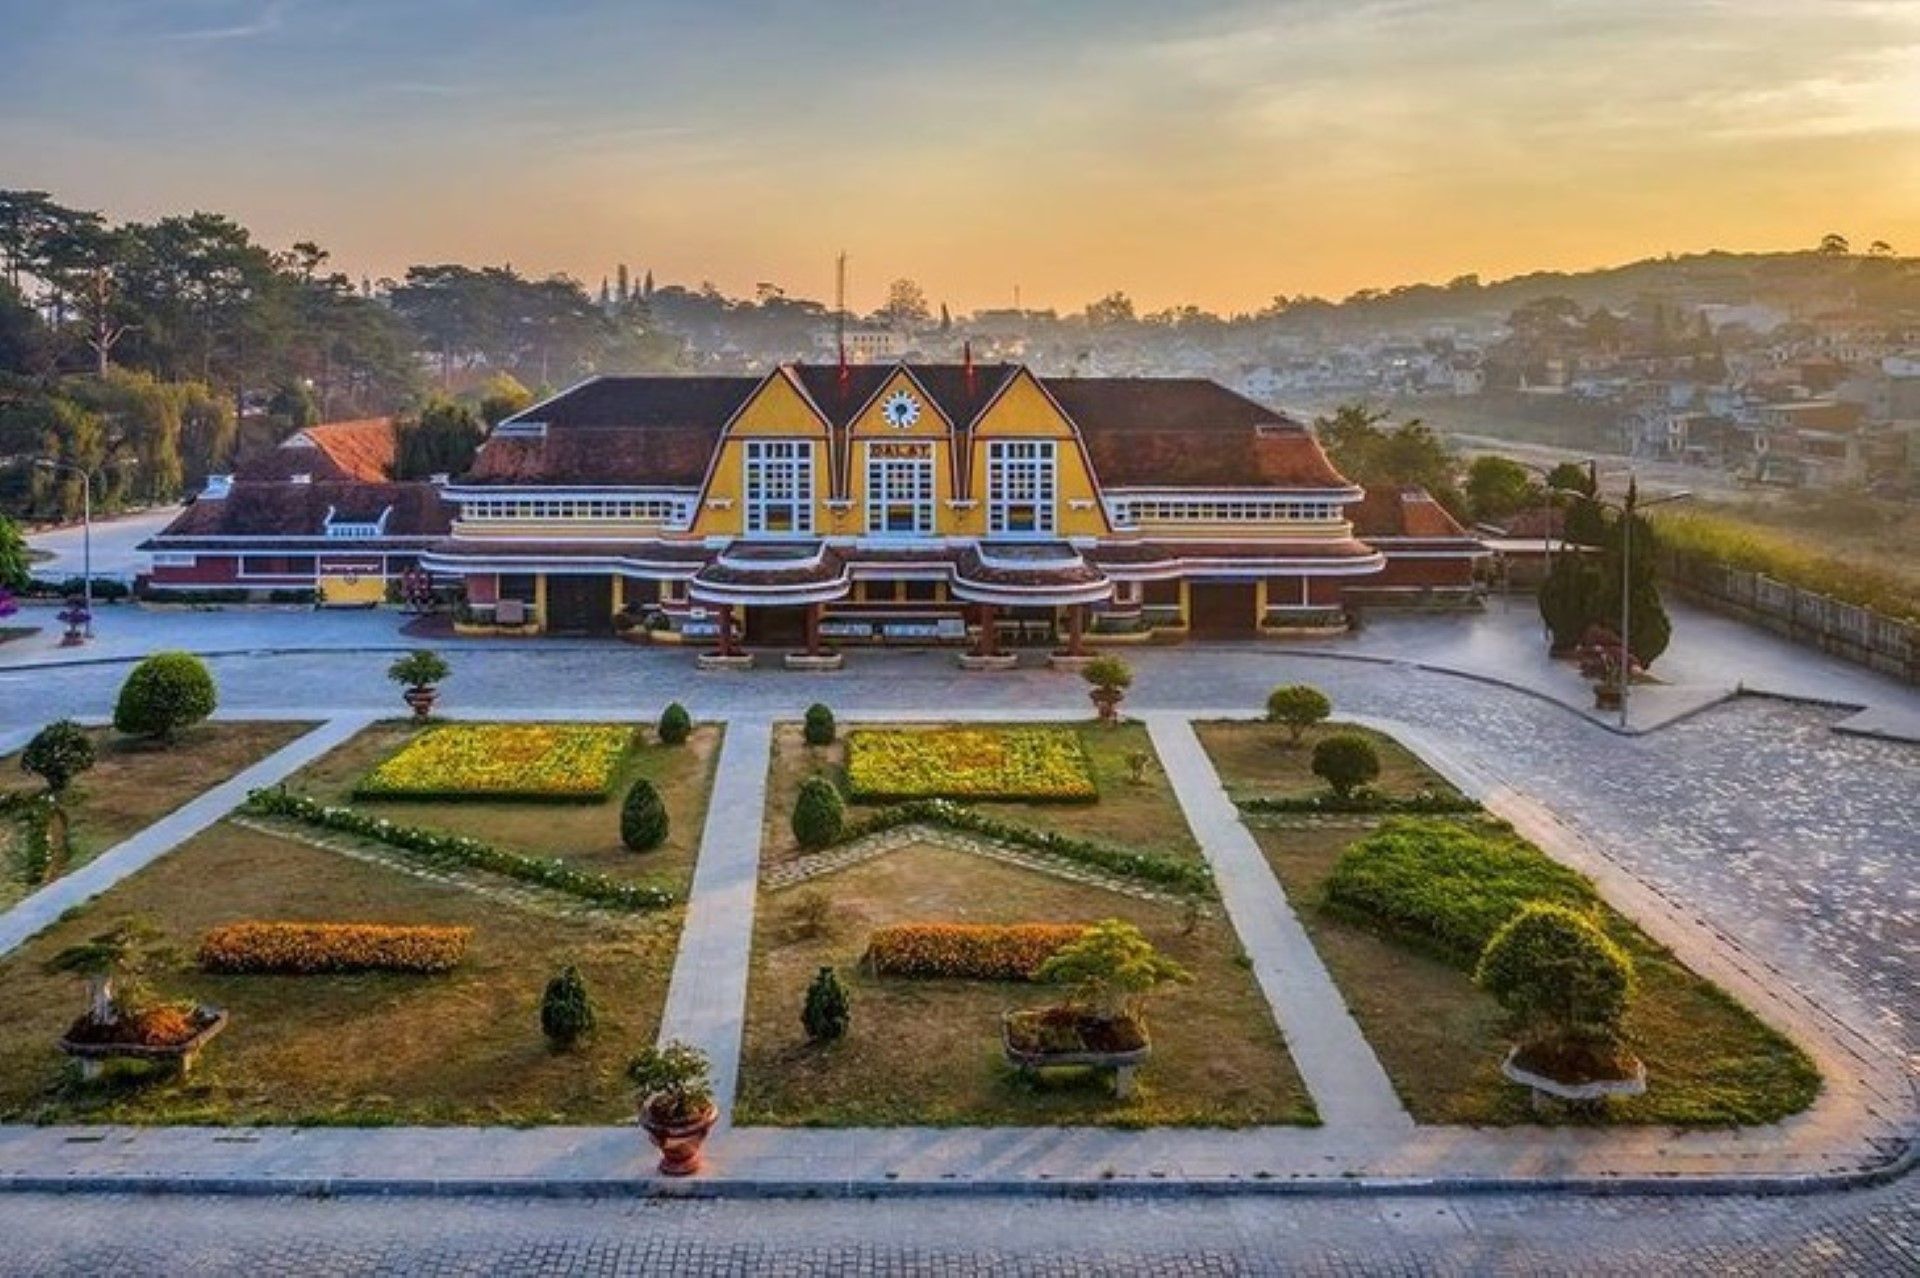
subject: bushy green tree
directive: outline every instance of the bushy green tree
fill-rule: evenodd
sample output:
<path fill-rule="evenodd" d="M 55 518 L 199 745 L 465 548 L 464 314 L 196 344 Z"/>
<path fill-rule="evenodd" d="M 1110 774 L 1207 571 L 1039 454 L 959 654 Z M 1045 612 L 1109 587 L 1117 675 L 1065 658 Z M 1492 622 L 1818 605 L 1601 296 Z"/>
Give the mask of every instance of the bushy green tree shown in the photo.
<path fill-rule="evenodd" d="M 801 847 L 818 848 L 833 844 L 840 836 L 844 827 L 844 803 L 838 789 L 827 778 L 816 776 L 805 779 L 798 792 L 791 820 L 792 830 Z"/>
<path fill-rule="evenodd" d="M 1073 986 L 1073 1003 L 1089 1015 L 1105 1019 L 1142 1016 L 1145 997 L 1164 984 L 1188 981 L 1191 975 L 1181 965 L 1159 953 L 1137 926 L 1118 919 L 1105 919 L 1088 928 L 1081 937 L 1058 950 L 1035 971 L 1035 981 Z"/>
<path fill-rule="evenodd" d="M 804 733 L 807 743 L 814 746 L 823 746 L 833 743 L 838 728 L 832 710 L 823 703 L 814 703 L 806 710 L 804 720 Z"/>
<path fill-rule="evenodd" d="M 669 832 L 669 818 L 667 810 L 655 786 L 643 776 L 632 783 L 623 802 L 620 827 L 623 844 L 632 851 L 649 851 L 664 842 Z"/>
<path fill-rule="evenodd" d="M 455 400 L 437 399 L 430 402 L 417 416 L 399 423 L 397 457 L 395 465 L 395 479 L 425 479 L 436 473 L 457 475 L 467 471 L 485 434 L 485 428 L 473 410 Z"/>
<path fill-rule="evenodd" d="M 1569 652 L 1578 645 L 1584 632 L 1598 615 L 1603 584 L 1599 569 L 1587 556 L 1566 552 L 1556 557 L 1551 571 L 1542 581 L 1538 595 L 1540 612 L 1551 636 L 1551 649 L 1557 653 Z"/>
<path fill-rule="evenodd" d="M 1495 455 L 1484 455 L 1474 459 L 1468 467 L 1465 492 L 1471 514 L 1477 521 L 1498 522 L 1537 502 L 1532 476 L 1526 468 L 1510 459 Z"/>
<path fill-rule="evenodd" d="M 1269 695 L 1266 705 L 1267 720 L 1284 726 L 1289 730 L 1289 744 L 1298 745 L 1305 731 L 1328 718 L 1332 709 L 1331 701 L 1323 692 L 1309 685 L 1298 684 L 1276 687 Z"/>
<path fill-rule="evenodd" d="M 1378 754 L 1372 742 L 1365 737 L 1354 733 L 1337 733 L 1320 740 L 1313 749 L 1311 764 L 1312 771 L 1326 782 L 1335 794 L 1343 798 L 1377 778 L 1381 769 Z"/>
<path fill-rule="evenodd" d="M 29 742 L 21 757 L 21 769 L 41 778 L 53 794 L 63 794 L 74 777 L 94 767 L 96 753 L 92 739 L 84 730 L 70 720 L 62 719 L 47 725 Z"/>
<path fill-rule="evenodd" d="M 658 722 L 657 733 L 661 743 L 668 745 L 678 745 L 684 743 L 691 734 L 693 725 L 689 713 L 684 706 L 677 702 L 672 702 L 664 709 Z"/>
<path fill-rule="evenodd" d="M 212 715 L 217 703 L 215 684 L 202 660 L 186 652 L 163 652 L 147 657 L 131 672 L 121 688 L 114 715 L 114 728 L 127 735 L 153 738 L 167 744 L 175 740 L 181 730 Z"/>
<path fill-rule="evenodd" d="M 17 524 L 3 514 L 0 514 L 0 588 L 16 592 L 25 590 L 30 582 L 29 554 L 25 539 Z"/>
<path fill-rule="evenodd" d="M 821 966 L 807 991 L 801 1019 L 809 1039 L 816 1042 L 834 1041 L 844 1036 L 850 1023 L 850 999 L 833 966 Z"/>
<path fill-rule="evenodd" d="M 570 1049 L 594 1031 L 596 1020 L 594 1006 L 584 977 L 576 966 L 568 965 L 549 980 L 543 995 L 540 1014 L 542 1032 L 557 1051 Z"/>
<path fill-rule="evenodd" d="M 1538 902 L 1526 906 L 1490 939 L 1477 967 L 1474 979 L 1519 1021 L 1530 1041 L 1539 1043 L 1610 1044 L 1617 1041 L 1634 991 L 1635 977 L 1632 960 L 1584 914 L 1562 905 Z"/>

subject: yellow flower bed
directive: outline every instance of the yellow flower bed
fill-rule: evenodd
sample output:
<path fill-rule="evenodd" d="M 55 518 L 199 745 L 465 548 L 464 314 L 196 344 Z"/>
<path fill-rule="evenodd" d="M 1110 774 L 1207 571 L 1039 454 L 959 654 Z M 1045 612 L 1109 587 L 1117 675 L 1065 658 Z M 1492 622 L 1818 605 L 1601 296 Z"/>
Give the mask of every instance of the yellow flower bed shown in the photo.
<path fill-rule="evenodd" d="M 635 736 L 631 727 L 617 725 L 571 724 L 479 724 L 443 726 L 430 730 L 382 762 L 360 781 L 355 797 L 386 798 L 462 798 L 592 802 L 608 797 Z"/>
<path fill-rule="evenodd" d="M 926 798 L 998 800 L 1091 801 L 1099 797 L 1084 748 L 1075 732 L 1058 728 L 956 728 L 929 730 L 857 730 L 847 735 L 847 768 L 850 793 L 858 800 L 887 800 Z"/>

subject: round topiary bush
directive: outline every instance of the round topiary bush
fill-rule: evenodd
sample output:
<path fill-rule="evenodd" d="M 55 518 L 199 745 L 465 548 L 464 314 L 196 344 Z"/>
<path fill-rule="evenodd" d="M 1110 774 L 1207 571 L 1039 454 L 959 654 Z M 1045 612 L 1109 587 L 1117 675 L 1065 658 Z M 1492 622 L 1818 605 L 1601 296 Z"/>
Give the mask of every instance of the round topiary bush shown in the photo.
<path fill-rule="evenodd" d="M 843 1037 L 850 1023 L 850 1003 L 846 989 L 832 966 L 821 966 L 807 991 L 801 1019 L 810 1041 L 829 1042 Z"/>
<path fill-rule="evenodd" d="M 657 729 L 658 735 L 661 742 L 668 745 L 678 745 L 684 743 L 691 734 L 693 725 L 690 715 L 684 706 L 677 702 L 672 702 L 666 707 L 660 718 Z"/>
<path fill-rule="evenodd" d="M 121 688 L 114 715 L 114 727 L 122 733 L 171 743 L 182 729 L 207 718 L 216 708 L 215 684 L 204 663 L 190 653 L 162 651 L 145 659 L 131 672 Z"/>
<path fill-rule="evenodd" d="M 1269 721 L 1286 727 L 1289 731 L 1289 744 L 1298 745 L 1305 731 L 1327 719 L 1331 715 L 1332 705 L 1330 699 L 1318 689 L 1308 685 L 1298 684 L 1276 687 L 1269 695 L 1266 705 L 1266 716 Z"/>
<path fill-rule="evenodd" d="M 550 980 L 545 989 L 541 1006 L 541 1027 L 552 1046 L 559 1050 L 570 1049 L 593 1031 L 596 1018 L 591 998 L 583 977 L 576 966 L 568 965 Z"/>
<path fill-rule="evenodd" d="M 1381 769 L 1378 754 L 1372 742 L 1365 737 L 1352 733 L 1337 733 L 1318 742 L 1313 750 L 1311 764 L 1313 773 L 1326 781 L 1335 794 L 1343 798 L 1377 778 Z"/>
<path fill-rule="evenodd" d="M 667 837 L 670 826 L 669 815 L 657 790 L 647 778 L 638 778 L 633 782 L 626 795 L 622 806 L 620 828 L 622 841 L 627 848 L 634 851 L 647 851 L 658 847 Z"/>
<path fill-rule="evenodd" d="M 47 725 L 29 742 L 21 757 L 22 770 L 42 778 L 51 793 L 58 795 L 66 790 L 74 777 L 92 768 L 97 758 L 92 738 L 72 721 L 63 719 Z"/>
<path fill-rule="evenodd" d="M 792 831 L 802 847 L 815 848 L 827 846 L 840 838 L 844 825 L 844 804 L 838 789 L 827 778 L 815 776 L 804 781 L 799 789 L 792 817 Z"/>
<path fill-rule="evenodd" d="M 830 708 L 822 703 L 814 703 L 806 710 L 804 720 L 804 732 L 806 743 L 815 746 L 826 746 L 834 741 L 837 729 L 834 715 Z"/>
<path fill-rule="evenodd" d="M 1475 981 L 1517 1018 L 1529 1043 L 1552 1046 L 1607 1045 L 1616 1042 L 1636 983 L 1631 958 L 1584 914 L 1560 905 L 1536 901 L 1522 909 L 1489 940 L 1476 968 Z"/>

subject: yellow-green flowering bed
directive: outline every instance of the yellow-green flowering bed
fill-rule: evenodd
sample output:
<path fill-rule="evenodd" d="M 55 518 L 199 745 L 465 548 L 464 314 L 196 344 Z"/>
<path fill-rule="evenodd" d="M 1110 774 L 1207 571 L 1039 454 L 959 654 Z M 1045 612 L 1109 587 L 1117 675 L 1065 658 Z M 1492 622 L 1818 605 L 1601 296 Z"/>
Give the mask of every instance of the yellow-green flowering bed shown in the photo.
<path fill-rule="evenodd" d="M 634 729 L 621 724 L 451 724 L 431 729 L 384 760 L 363 778 L 354 792 L 359 798 L 459 798 L 597 802 L 611 794 L 622 764 L 634 744 Z"/>
<path fill-rule="evenodd" d="M 862 729 L 847 735 L 846 762 L 849 789 L 854 799 L 884 801 L 923 798 L 1089 802 L 1099 797 L 1084 748 L 1074 732 L 1059 728 L 946 728 L 938 729 Z"/>

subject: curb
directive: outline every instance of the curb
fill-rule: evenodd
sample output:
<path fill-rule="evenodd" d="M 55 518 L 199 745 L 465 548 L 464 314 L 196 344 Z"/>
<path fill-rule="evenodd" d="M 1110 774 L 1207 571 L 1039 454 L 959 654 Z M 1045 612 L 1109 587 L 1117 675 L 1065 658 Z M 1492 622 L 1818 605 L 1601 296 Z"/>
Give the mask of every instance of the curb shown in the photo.
<path fill-rule="evenodd" d="M 1878 1166 L 1845 1172 L 1777 1175 L 1569 1177 L 1459 1177 L 1437 1176 L 1187 1180 L 1121 1177 L 1080 1180 L 933 1180 L 833 1181 L 694 1179 L 674 1182 L 651 1176 L 603 1180 L 448 1178 L 347 1178 L 331 1176 L 253 1177 L 131 1174 L 59 1176 L 25 1174 L 0 1176 L 0 1194 L 137 1195 L 342 1198 L 359 1197 L 573 1199 L 621 1198 L 695 1200 L 945 1198 L 1126 1199 L 1304 1197 L 1417 1197 L 1546 1194 L 1588 1197 L 1783 1197 L 1848 1192 L 1890 1184 L 1920 1166 L 1920 1137 L 1908 1138 L 1899 1154 Z"/>

